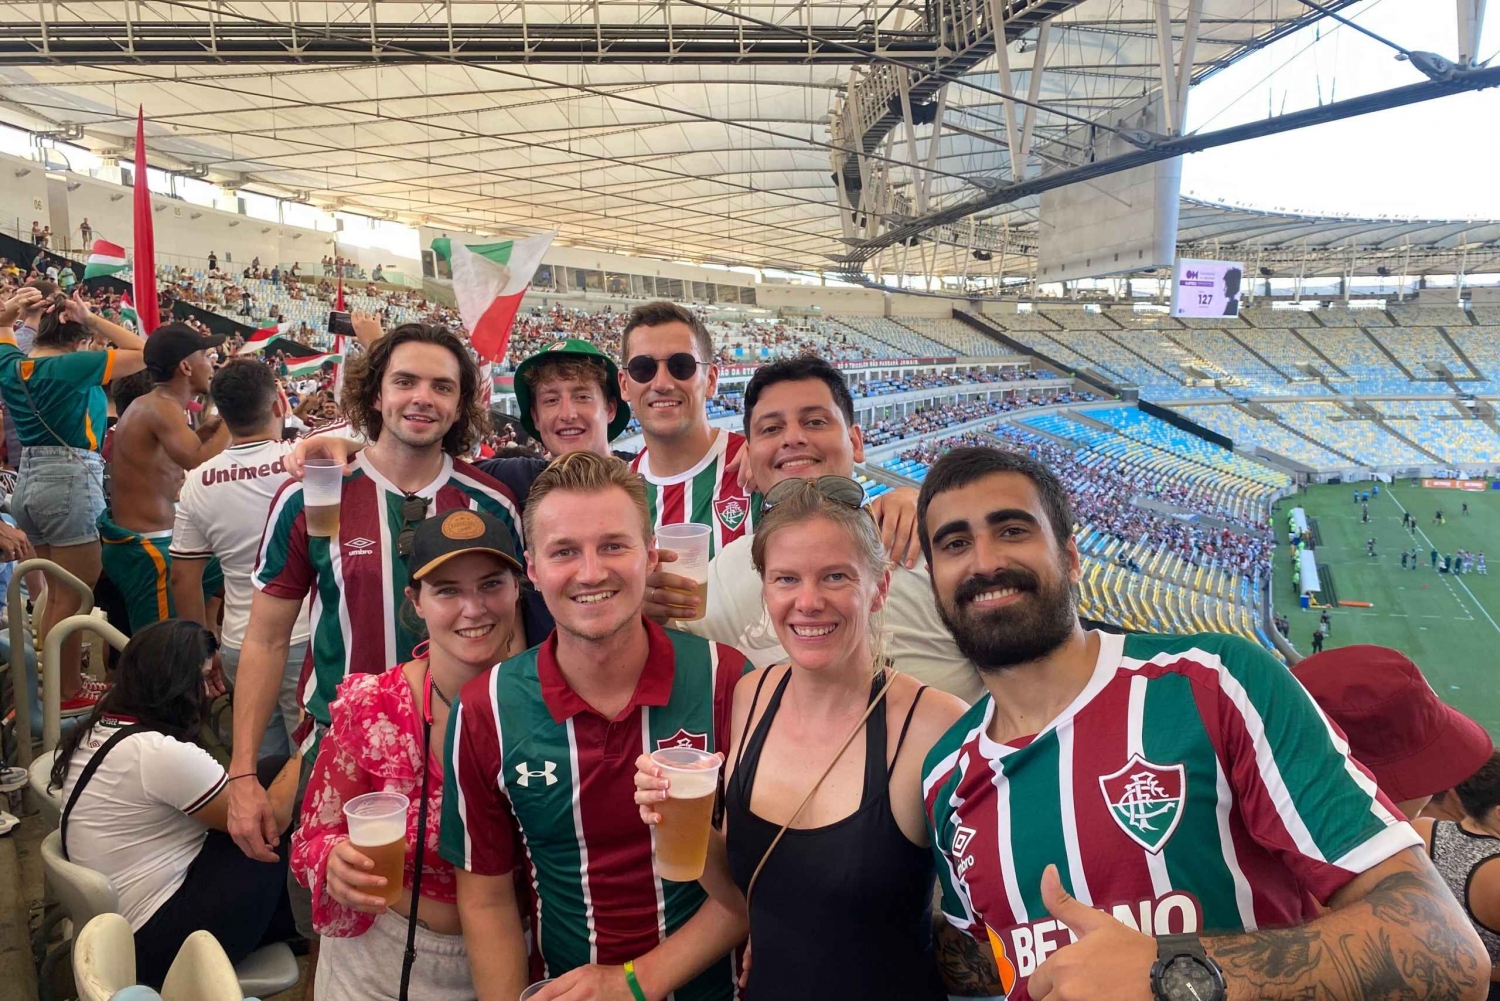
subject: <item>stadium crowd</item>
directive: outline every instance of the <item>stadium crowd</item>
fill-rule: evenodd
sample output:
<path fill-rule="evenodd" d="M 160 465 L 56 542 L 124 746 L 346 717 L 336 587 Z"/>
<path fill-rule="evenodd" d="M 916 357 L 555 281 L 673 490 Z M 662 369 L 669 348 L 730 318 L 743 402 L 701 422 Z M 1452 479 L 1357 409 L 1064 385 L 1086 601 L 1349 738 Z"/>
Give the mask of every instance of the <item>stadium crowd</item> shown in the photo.
<path fill-rule="evenodd" d="M 546 452 L 480 455 L 499 432 L 489 411 L 491 376 L 449 329 L 360 314 L 329 425 L 289 437 L 290 388 L 319 393 L 194 322 L 166 322 L 143 338 L 89 303 L 34 280 L 0 290 L 0 394 L 19 443 L 6 555 L 45 554 L 92 585 L 104 573 L 126 597 L 129 641 L 108 679 L 63 675 L 75 722 L 52 765 L 66 855 L 116 885 L 142 983 L 158 988 L 188 935 L 208 930 L 235 963 L 270 942 L 305 942 L 317 998 L 515 1001 L 800 999 L 1101 998 L 1215 1001 L 1263 996 L 1487 995 L 1500 899 L 1500 786 L 1489 736 L 1440 702 L 1412 663 L 1394 652 L 1344 647 L 1302 662 L 1295 677 L 1257 645 L 1230 635 L 1120 635 L 1087 628 L 1078 616 L 1076 522 L 1253 573 L 1267 545 L 1255 532 L 1212 531 L 1138 508 L 1139 474 L 998 424 L 999 449 L 972 432 L 912 452 L 931 465 L 921 486 L 867 497 L 854 475 L 861 449 L 1008 412 L 1023 401 L 965 401 L 858 428 L 846 376 L 812 351 L 760 365 L 739 398 L 743 432 L 708 424 L 715 345 L 700 316 L 664 301 L 615 315 L 524 317 L 516 332 L 516 424 Z M 211 698 L 233 687 L 233 740 L 227 766 L 197 742 Z M 644 441 L 635 455 L 611 451 L 634 414 Z M 108 384 L 118 409 L 104 484 Z M 1043 403 L 1093 400 L 1062 391 Z"/>

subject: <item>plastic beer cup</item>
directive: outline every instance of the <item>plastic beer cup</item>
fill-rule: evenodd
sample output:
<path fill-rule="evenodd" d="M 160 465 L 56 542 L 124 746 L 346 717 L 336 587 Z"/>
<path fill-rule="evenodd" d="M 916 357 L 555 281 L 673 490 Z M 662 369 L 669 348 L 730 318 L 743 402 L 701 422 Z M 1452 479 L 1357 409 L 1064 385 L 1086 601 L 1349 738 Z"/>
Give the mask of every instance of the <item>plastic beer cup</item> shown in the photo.
<path fill-rule="evenodd" d="M 372 792 L 355 797 L 343 805 L 351 843 L 375 864 L 370 874 L 385 877 L 386 885 L 384 890 L 373 888 L 364 891 L 383 898 L 388 906 L 396 902 L 403 890 L 406 852 L 407 816 L 410 804 L 407 795 L 391 792 Z"/>
<path fill-rule="evenodd" d="M 546 979 L 533 984 L 527 987 L 520 996 L 519 1001 L 528 1001 L 537 994 L 540 993 L 541 989 L 552 983 L 553 979 Z"/>
<path fill-rule="evenodd" d="M 663 525 L 657 531 L 657 541 L 660 548 L 673 551 L 677 558 L 675 562 L 665 565 L 662 569 L 696 581 L 694 592 L 700 600 L 697 613 L 685 618 L 690 619 L 701 619 L 706 612 L 709 553 L 711 530 L 709 526 L 694 523 Z"/>
<path fill-rule="evenodd" d="M 343 473 L 343 464 L 336 460 L 323 458 L 310 458 L 304 461 L 303 496 L 308 534 L 314 536 L 336 537 L 338 533 Z"/>
<path fill-rule="evenodd" d="M 669 781 L 668 798 L 654 807 L 662 821 L 654 827 L 653 844 L 658 872 L 663 879 L 680 882 L 697 881 L 702 875 L 705 867 L 708 841 L 721 761 L 717 756 L 692 748 L 674 747 L 654 751 L 650 757 Z"/>

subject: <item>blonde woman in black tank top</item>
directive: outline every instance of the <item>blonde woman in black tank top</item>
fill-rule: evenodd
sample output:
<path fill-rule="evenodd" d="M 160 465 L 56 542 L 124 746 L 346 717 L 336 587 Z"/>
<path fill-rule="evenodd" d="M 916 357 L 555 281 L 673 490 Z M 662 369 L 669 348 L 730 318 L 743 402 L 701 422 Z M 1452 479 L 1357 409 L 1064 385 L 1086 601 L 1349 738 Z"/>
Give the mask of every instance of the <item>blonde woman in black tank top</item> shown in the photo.
<path fill-rule="evenodd" d="M 753 878 L 749 908 L 752 960 L 742 981 L 748 1001 L 940 1001 L 944 996 L 932 950 L 930 911 L 934 874 L 922 803 L 921 766 L 928 749 L 967 708 L 958 698 L 922 686 L 870 648 L 889 580 L 884 550 L 871 517 L 856 505 L 863 489 L 841 476 L 787 481 L 771 489 L 753 547 L 753 561 L 763 580 L 763 597 L 789 662 L 747 674 L 736 688 L 723 834 L 716 833 L 702 885 L 726 905 L 742 910 Z M 641 756 L 636 799 L 646 823 L 658 822 L 652 806 L 665 798 L 666 783 L 647 756 Z"/>

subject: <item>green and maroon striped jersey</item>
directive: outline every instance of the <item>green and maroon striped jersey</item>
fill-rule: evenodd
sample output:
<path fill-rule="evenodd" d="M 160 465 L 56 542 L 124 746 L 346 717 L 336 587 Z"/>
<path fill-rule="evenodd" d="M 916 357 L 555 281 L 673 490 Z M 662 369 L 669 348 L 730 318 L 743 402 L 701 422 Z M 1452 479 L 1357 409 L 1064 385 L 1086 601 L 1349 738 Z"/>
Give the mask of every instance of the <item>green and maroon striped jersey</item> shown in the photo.
<path fill-rule="evenodd" d="M 707 898 L 699 884 L 664 881 L 654 871 L 651 829 L 642 822 L 633 800 L 637 756 L 670 745 L 728 752 L 733 690 L 750 663 L 737 650 L 645 621 L 650 650 L 632 701 L 614 720 L 606 720 L 568 686 L 556 662 L 557 632 L 539 646 L 508 660 L 466 685 L 449 718 L 440 852 L 453 864 L 478 875 L 507 875 L 520 867 L 531 887 L 533 980 L 557 976 L 586 963 L 617 965 L 641 957 L 684 924 Z M 726 1001 L 734 996 L 733 972 L 728 956 L 673 993 L 677 1001 Z"/>
<path fill-rule="evenodd" d="M 351 673 L 378 672 L 409 659 L 420 636 L 398 615 L 408 580 L 406 561 L 397 553 L 397 539 L 403 529 L 402 510 L 405 494 L 377 471 L 362 452 L 356 457 L 354 471 L 343 480 L 338 538 L 311 536 L 307 531 L 301 482 L 289 480 L 272 500 L 252 580 L 255 588 L 276 597 L 302 600 L 311 593 L 311 642 L 301 681 L 302 700 L 311 720 L 327 725 L 338 685 Z M 428 500 L 428 517 L 456 508 L 483 511 L 504 521 L 520 543 L 522 524 L 509 489 L 468 464 L 446 456 L 440 474 L 417 495 Z M 304 751 L 316 753 L 310 743 Z"/>
<path fill-rule="evenodd" d="M 631 464 L 631 469 L 641 474 L 645 482 L 649 506 L 655 526 L 691 523 L 707 525 L 713 530 L 710 540 L 710 560 L 731 541 L 754 532 L 754 521 L 759 515 L 760 495 L 750 496 L 739 485 L 737 472 L 728 472 L 726 468 L 742 450 L 746 442 L 744 435 L 725 429 L 719 429 L 708 451 L 697 464 L 685 472 L 669 477 L 656 476 L 651 470 L 648 448 L 642 450 Z"/>
<path fill-rule="evenodd" d="M 1247 930 L 1300 923 L 1309 918 L 1307 892 L 1324 902 L 1355 876 L 1420 840 L 1299 682 L 1260 647 L 1237 637 L 1212 634 L 1185 636 L 1102 634 L 1095 673 L 1071 706 L 1034 737 L 999 745 L 986 734 L 995 709 L 992 696 L 982 699 L 938 741 L 924 763 L 924 796 L 947 920 L 992 948 L 1010 1001 L 1025 1001 L 1027 978 L 1049 954 L 1072 941 L 1070 929 L 1049 917 L 1039 890 L 1045 865 L 1056 863 L 1066 890 L 1148 935 Z"/>

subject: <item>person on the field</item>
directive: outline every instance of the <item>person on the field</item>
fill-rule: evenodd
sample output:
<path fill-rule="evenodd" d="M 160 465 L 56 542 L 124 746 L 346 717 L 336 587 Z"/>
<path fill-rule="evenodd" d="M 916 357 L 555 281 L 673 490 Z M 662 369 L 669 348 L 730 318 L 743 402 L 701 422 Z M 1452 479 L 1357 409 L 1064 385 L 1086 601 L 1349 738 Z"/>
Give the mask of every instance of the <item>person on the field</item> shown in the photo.
<path fill-rule="evenodd" d="M 657 625 L 642 615 L 647 576 L 656 562 L 653 521 L 642 480 L 617 459 L 579 450 L 556 459 L 533 483 L 524 515 L 527 570 L 557 624 L 541 644 L 502 663 L 464 686 L 449 721 L 440 852 L 457 870 L 457 904 L 480 1001 L 513 1001 L 534 980 L 555 978 L 533 1001 L 639 997 L 726 1001 L 735 993 L 729 953 L 746 935 L 745 915 L 708 896 L 698 884 L 663 881 L 654 872 L 651 834 L 632 805 L 636 754 L 675 745 L 724 752 L 730 743 L 732 692 L 750 665 L 735 649 Z M 518 866 L 531 875 L 531 969 L 513 877 Z"/>
<path fill-rule="evenodd" d="M 1376 541 L 1373 537 L 1367 540 L 1367 550 L 1368 556 L 1372 557 L 1376 556 Z"/>
<path fill-rule="evenodd" d="M 1270 997 L 1428 995 L 1439 982 L 1442 996 L 1481 1001 L 1489 983 L 1484 948 L 1422 850 L 1420 839 L 1290 672 L 1256 644 L 1230 635 L 1119 635 L 1086 630 L 1079 621 L 1077 584 L 1082 572 L 1068 495 L 1050 470 L 1026 456 L 985 448 L 959 448 L 937 460 L 922 486 L 918 525 L 940 608 L 959 645 L 983 672 L 988 693 L 932 748 L 925 765 L 926 808 L 944 897 L 939 956 L 951 992 L 1042 999 L 1205 1001 Z M 1310 897 L 1325 909 L 1311 921 Z"/>
<path fill-rule="evenodd" d="M 1431 551 L 1430 555 L 1432 568 L 1436 570 L 1439 556 L 1438 550 L 1434 547 Z"/>
<path fill-rule="evenodd" d="M 717 833 L 703 885 L 744 895 L 755 878 L 750 918 L 753 958 L 743 996 L 751 1000 L 809 998 L 856 1001 L 942 1001 L 945 997 L 932 953 L 930 920 L 934 870 L 923 814 L 921 762 L 933 742 L 968 709 L 963 700 L 934 691 L 900 670 L 875 621 L 883 610 L 891 570 L 874 521 L 860 506 L 862 491 L 857 482 L 826 473 L 815 479 L 788 477 L 766 490 L 766 509 L 753 540 L 752 560 L 784 662 L 741 678 L 736 691 L 723 851 Z M 645 822 L 655 824 L 669 784 L 647 755 L 637 759 L 637 800 Z M 769 851 L 782 825 L 791 823 L 788 835 Z M 773 407 L 777 401 L 766 394 L 759 405 Z"/>
<path fill-rule="evenodd" d="M 1401 556 L 1401 568 L 1406 569 L 1408 565 L 1409 554 L 1408 550 L 1403 549 Z"/>
<path fill-rule="evenodd" d="M 1312 639 L 1312 644 L 1314 653 L 1320 653 L 1324 648 L 1326 633 L 1324 625 L 1321 623 L 1315 628 Z"/>
<path fill-rule="evenodd" d="M 1467 516 L 1469 513 L 1469 506 L 1467 502 L 1462 502 L 1461 516 Z"/>

